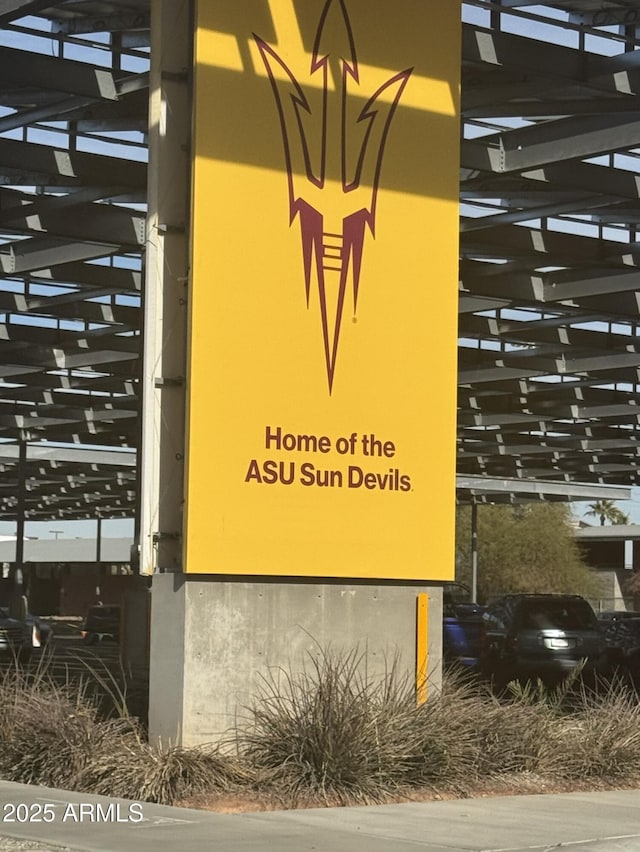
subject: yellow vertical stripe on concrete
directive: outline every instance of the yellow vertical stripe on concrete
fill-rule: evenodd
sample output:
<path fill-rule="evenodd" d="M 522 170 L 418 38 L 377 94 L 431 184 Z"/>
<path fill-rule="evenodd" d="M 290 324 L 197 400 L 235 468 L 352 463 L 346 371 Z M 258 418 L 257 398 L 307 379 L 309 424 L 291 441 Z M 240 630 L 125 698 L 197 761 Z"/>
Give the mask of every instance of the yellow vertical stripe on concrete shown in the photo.
<path fill-rule="evenodd" d="M 428 631 L 429 597 L 428 593 L 419 593 L 417 597 L 416 640 L 416 699 L 418 704 L 426 703 L 427 697 L 428 646 Z"/>

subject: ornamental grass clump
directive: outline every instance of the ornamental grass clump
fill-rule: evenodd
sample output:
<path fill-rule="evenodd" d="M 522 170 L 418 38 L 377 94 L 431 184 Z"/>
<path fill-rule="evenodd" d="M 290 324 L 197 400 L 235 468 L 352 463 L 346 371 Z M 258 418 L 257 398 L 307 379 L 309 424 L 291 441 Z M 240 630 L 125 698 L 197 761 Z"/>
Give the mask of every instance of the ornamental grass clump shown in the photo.
<path fill-rule="evenodd" d="M 485 753 L 487 760 L 500 761 L 505 772 L 534 774 L 543 785 L 600 782 L 612 785 L 640 780 L 640 706 L 637 693 L 628 683 L 618 679 L 607 682 L 599 680 L 586 685 L 579 667 L 556 687 L 549 687 L 539 681 L 522 684 L 512 683 L 498 706 L 500 736 L 492 756 L 490 747 Z M 504 735 L 509 717 L 521 718 L 522 728 L 512 741 L 516 749 L 515 761 L 509 762 L 509 750 Z"/>
<path fill-rule="evenodd" d="M 230 756 L 221 754 L 216 747 L 150 746 L 137 732 L 133 735 L 121 737 L 114 748 L 96 750 L 76 778 L 76 789 L 96 794 L 169 805 L 205 794 L 230 793 L 250 785 L 253 779 L 251 772 Z"/>
<path fill-rule="evenodd" d="M 441 738 L 447 743 L 447 773 L 429 780 L 441 789 L 465 795 L 470 794 L 477 785 L 491 779 L 532 771 L 538 764 L 540 747 L 550 723 L 549 712 L 544 708 L 517 701 L 506 703 L 495 697 L 486 685 L 461 680 L 454 674 L 445 677 L 441 693 L 426 705 L 425 712 L 426 720 L 433 731 L 441 731 Z"/>
<path fill-rule="evenodd" d="M 115 686 L 110 715 L 104 716 L 103 697 L 111 688 L 107 675 L 88 671 L 85 679 L 64 683 L 40 669 L 36 673 L 16 667 L 0 676 L 0 777 L 8 780 L 164 804 L 197 799 L 208 801 L 242 799 L 282 806 L 378 803 L 443 795 L 469 796 L 489 792 L 533 792 L 625 786 L 640 783 L 640 705 L 636 692 L 622 681 L 587 687 L 577 673 L 552 690 L 541 683 L 511 684 L 501 696 L 494 696 L 487 685 L 447 673 L 441 687 L 428 684 L 429 701 L 417 706 L 414 682 L 395 658 L 378 677 L 369 674 L 366 653 L 318 650 L 298 672 L 273 669 L 264 677 L 245 721 L 236 726 L 225 743 L 191 748 L 149 743 L 140 722 L 127 714 L 125 702 Z"/>
<path fill-rule="evenodd" d="M 131 720 L 124 718 L 100 721 L 95 703 L 88 699 L 82 684 L 58 684 L 41 672 L 34 678 L 14 669 L 2 674 L 0 684 L 0 775 L 9 780 L 74 790 L 77 777 L 96 751 L 109 746 L 130 732 Z"/>
<path fill-rule="evenodd" d="M 59 683 L 43 668 L 34 673 L 14 667 L 0 676 L 0 777 L 10 781 L 166 804 L 203 793 L 226 792 L 251 782 L 253 775 L 231 756 L 221 755 L 216 748 L 190 748 L 152 746 L 147 742 L 145 733 L 136 719 L 127 715 L 122 701 L 120 714 L 104 718 L 100 705 L 104 690 L 97 691 L 89 676 L 79 681 Z M 112 687 L 104 680 L 102 687 Z"/>
<path fill-rule="evenodd" d="M 238 753 L 259 772 L 261 786 L 290 804 L 315 801 L 343 804 L 385 801 L 403 789 L 424 783 L 425 777 L 442 777 L 448 765 L 448 749 L 440 731 L 435 731 L 426 724 L 424 709 L 416 706 L 413 683 L 401 674 L 396 659 L 381 678 L 374 678 L 367 675 L 366 656 L 357 651 L 341 653 L 322 651 L 309 657 L 299 674 L 278 670 L 271 671 L 263 680 L 257 696 L 249 710 L 250 724 L 237 733 Z"/>
<path fill-rule="evenodd" d="M 640 706 L 637 693 L 622 682 L 615 681 L 595 689 L 580 689 L 572 702 L 570 710 L 557 720 L 553 732 L 553 737 L 547 745 L 554 777 L 570 780 L 582 780 L 605 781 L 610 784 L 631 782 L 640 779 Z"/>
<path fill-rule="evenodd" d="M 512 686 L 498 698 L 483 684 L 447 674 L 440 690 L 431 689 L 428 703 L 417 707 L 413 682 L 401 674 L 396 660 L 381 678 L 368 677 L 365 655 L 355 652 L 339 654 L 323 651 L 311 656 L 298 674 L 274 669 L 263 681 L 258 696 L 250 708 L 250 725 L 237 732 L 238 756 L 257 771 L 255 785 L 285 805 L 370 803 L 440 793 L 467 796 L 486 789 L 543 791 L 554 785 L 606 779 L 608 784 L 640 777 L 640 711 L 636 695 L 621 683 L 594 690 L 582 686 L 578 673 L 553 690 L 540 683 Z"/>

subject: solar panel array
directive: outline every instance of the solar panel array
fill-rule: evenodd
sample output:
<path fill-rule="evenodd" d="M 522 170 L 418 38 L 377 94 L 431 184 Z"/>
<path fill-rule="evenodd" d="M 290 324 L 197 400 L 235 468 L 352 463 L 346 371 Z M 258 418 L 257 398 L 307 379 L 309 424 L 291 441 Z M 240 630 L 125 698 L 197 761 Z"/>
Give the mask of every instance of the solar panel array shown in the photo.
<path fill-rule="evenodd" d="M 467 0 L 463 3 L 458 468 L 460 476 L 638 485 L 640 350 L 637 341 L 640 198 L 640 10 L 635 0 L 564 0 L 546 5 L 517 0 Z M 13 520 L 19 507 L 31 520 L 132 516 L 137 500 L 136 450 L 140 444 L 142 336 L 151 11 L 148 0 L 0 0 L 0 501 L 0 519 Z"/>

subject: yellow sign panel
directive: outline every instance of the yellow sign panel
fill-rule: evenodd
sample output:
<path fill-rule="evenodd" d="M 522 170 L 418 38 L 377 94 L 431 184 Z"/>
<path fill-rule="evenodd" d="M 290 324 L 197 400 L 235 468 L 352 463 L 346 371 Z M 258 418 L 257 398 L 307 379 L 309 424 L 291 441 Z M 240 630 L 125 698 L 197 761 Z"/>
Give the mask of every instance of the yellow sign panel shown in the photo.
<path fill-rule="evenodd" d="M 233 0 L 199 1 L 195 46 L 195 144 L 192 235 L 192 277 L 185 536 L 185 570 L 197 573 L 424 579 L 450 579 L 453 574 L 458 213 L 458 129 L 460 6 L 451 0 L 266 0 L 260 3 Z"/>

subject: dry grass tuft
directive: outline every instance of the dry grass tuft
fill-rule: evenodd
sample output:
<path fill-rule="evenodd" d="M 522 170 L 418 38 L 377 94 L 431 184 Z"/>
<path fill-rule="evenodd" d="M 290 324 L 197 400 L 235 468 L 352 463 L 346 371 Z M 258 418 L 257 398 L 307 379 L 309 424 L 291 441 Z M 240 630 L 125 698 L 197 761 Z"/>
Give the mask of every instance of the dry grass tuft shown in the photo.
<path fill-rule="evenodd" d="M 259 772 L 258 785 L 272 791 L 286 803 L 315 800 L 343 804 L 385 801 L 411 778 L 421 776 L 425 765 L 443 761 L 438 745 L 425 736 L 420 711 L 416 708 L 412 688 L 407 679 L 399 676 L 397 665 L 392 664 L 384 678 L 375 681 L 367 676 L 364 656 L 356 652 L 337 654 L 327 651 L 310 656 L 308 665 L 296 676 L 282 670 L 273 671 L 264 680 L 255 701 L 249 709 L 251 725 L 237 733 L 239 755 Z"/>
<path fill-rule="evenodd" d="M 498 699 L 485 686 L 447 676 L 442 689 L 424 705 L 416 706 L 412 681 L 402 675 L 395 659 L 381 678 L 368 677 L 365 654 L 323 652 L 311 657 L 299 674 L 276 669 L 267 676 L 249 711 L 250 723 L 234 732 L 235 753 L 228 746 L 195 748 L 150 746 L 138 721 L 127 715 L 123 701 L 121 714 L 104 719 L 96 692 L 81 683 L 56 683 L 44 670 L 26 675 L 18 668 L 0 677 L 0 777 L 10 780 L 165 804 L 202 801 L 227 810 L 261 809 L 286 806 L 344 805 L 443 797 L 631 786 L 640 782 L 640 706 L 636 693 L 620 682 L 589 689 L 574 679 L 551 691 L 540 684 L 512 687 Z"/>
<path fill-rule="evenodd" d="M 76 777 L 97 750 L 126 733 L 131 728 L 131 721 L 125 718 L 101 722 L 98 718 L 96 707 L 87 698 L 82 685 L 58 684 L 41 673 L 36 679 L 28 677 L 16 669 L 5 673 L 0 680 L 0 775 L 14 781 L 74 789 Z"/>
<path fill-rule="evenodd" d="M 99 709 L 100 700 L 88 682 L 60 684 L 49 678 L 43 669 L 35 677 L 26 675 L 16 668 L 0 677 L 0 777 L 14 781 L 166 804 L 207 791 L 228 791 L 246 781 L 248 774 L 235 758 L 220 755 L 216 749 L 155 748 L 149 745 L 138 722 L 125 714 L 105 720 Z"/>
<path fill-rule="evenodd" d="M 221 754 L 214 748 L 184 748 L 176 746 L 155 749 L 136 735 L 119 739 L 117 748 L 102 749 L 94 755 L 77 778 L 77 788 L 93 793 L 162 804 L 169 804 L 214 791 L 228 793 L 238 789 L 247 776 L 236 760 Z"/>

